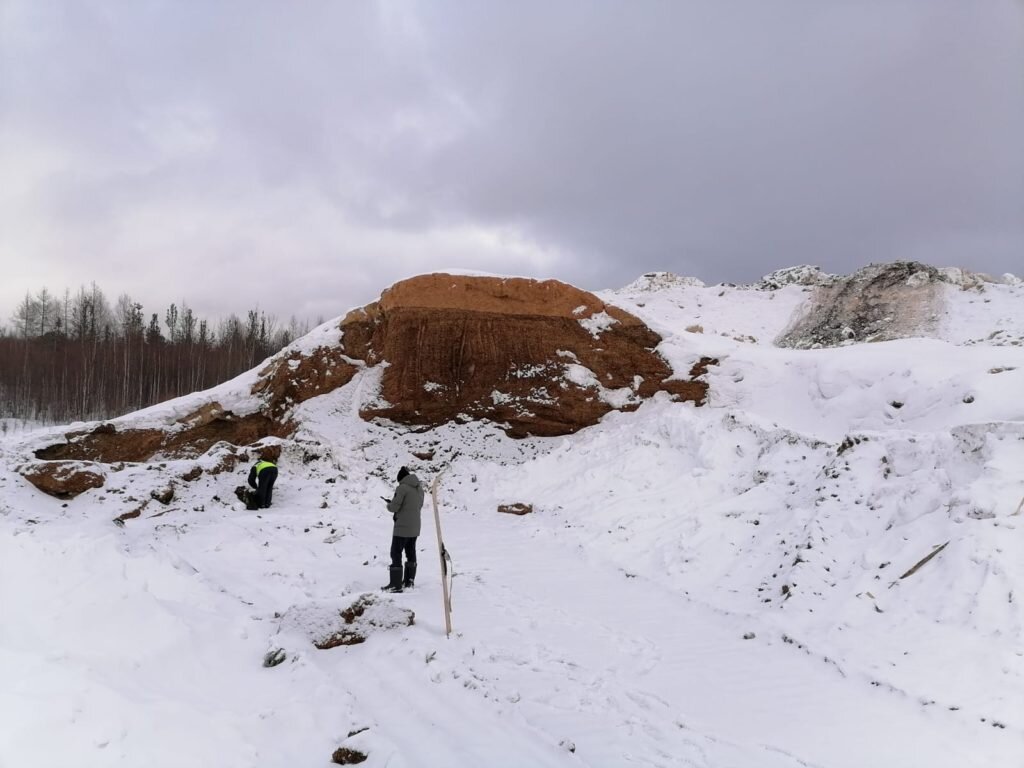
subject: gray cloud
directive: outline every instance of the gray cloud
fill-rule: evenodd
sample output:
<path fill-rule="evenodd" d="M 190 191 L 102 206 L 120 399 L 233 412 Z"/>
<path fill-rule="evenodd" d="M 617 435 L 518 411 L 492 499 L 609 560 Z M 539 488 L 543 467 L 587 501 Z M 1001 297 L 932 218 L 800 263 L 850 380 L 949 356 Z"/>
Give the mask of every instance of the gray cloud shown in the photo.
<path fill-rule="evenodd" d="M 637 3 L 300 3 L 249 2 L 47 3 L 6 0 L 0 8 L 0 256 L 4 271 L 0 310 L 6 317 L 26 289 L 71 287 L 94 279 L 111 292 L 129 291 L 154 311 L 182 297 L 203 314 L 217 315 L 258 304 L 279 315 L 333 315 L 374 298 L 382 287 L 410 274 L 453 266 L 557 278 L 590 288 L 619 286 L 644 271 L 666 269 L 713 280 L 747 281 L 780 266 L 807 262 L 844 273 L 871 261 L 911 258 L 993 272 L 1024 270 L 1024 6 L 1007 0 L 976 3 L 950 0 Z"/>

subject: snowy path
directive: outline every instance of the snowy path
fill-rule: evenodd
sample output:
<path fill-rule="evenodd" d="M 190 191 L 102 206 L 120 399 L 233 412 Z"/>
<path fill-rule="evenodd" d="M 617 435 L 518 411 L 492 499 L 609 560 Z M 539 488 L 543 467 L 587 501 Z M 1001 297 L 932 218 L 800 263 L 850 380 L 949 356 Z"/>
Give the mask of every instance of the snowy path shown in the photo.
<path fill-rule="evenodd" d="M 941 766 L 995 765 L 999 749 L 989 758 L 970 736 L 972 729 L 953 713 L 926 710 L 901 695 L 872 687 L 863 679 L 847 678 L 834 666 L 774 637 L 771 628 L 751 626 L 751 620 L 720 614 L 657 584 L 631 577 L 576 548 L 560 546 L 556 538 L 524 519 L 485 518 L 454 516 L 447 539 L 458 557 L 455 622 L 463 652 L 461 663 L 485 677 L 480 687 L 499 699 L 515 690 L 521 697 L 513 707 L 546 731 L 575 741 L 581 763 L 596 766 L 623 764 L 627 759 L 648 765 L 813 765 L 860 768 L 866 765 Z M 581 713 L 590 724 L 583 734 L 578 731 Z M 755 631 L 755 639 L 743 640 L 745 631 Z"/>

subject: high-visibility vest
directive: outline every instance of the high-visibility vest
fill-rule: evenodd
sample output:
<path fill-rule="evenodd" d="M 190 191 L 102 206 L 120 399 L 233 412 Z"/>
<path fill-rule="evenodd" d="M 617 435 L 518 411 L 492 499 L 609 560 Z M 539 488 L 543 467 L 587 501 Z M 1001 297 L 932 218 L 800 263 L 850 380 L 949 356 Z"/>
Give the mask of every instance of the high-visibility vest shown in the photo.
<path fill-rule="evenodd" d="M 273 467 L 277 466 L 273 463 L 268 461 L 259 461 L 256 465 L 256 475 L 258 476 L 260 472 L 269 467 Z"/>

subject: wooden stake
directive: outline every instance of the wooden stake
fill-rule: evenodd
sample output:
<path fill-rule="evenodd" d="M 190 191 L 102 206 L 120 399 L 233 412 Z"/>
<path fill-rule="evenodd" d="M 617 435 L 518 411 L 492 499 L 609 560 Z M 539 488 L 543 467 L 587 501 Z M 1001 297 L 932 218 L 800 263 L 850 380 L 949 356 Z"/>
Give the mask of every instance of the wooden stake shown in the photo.
<path fill-rule="evenodd" d="M 451 619 L 450 575 L 449 570 L 451 559 L 445 547 L 442 536 L 437 495 L 437 489 L 443 471 L 434 478 L 431 487 L 431 492 L 440 561 L 446 634 L 449 638 L 452 630 Z"/>
<path fill-rule="evenodd" d="M 911 568 L 899 577 L 900 580 L 904 579 L 912 575 L 933 558 L 946 548 L 946 546 L 951 542 L 947 541 L 940 546 L 936 547 L 932 552 L 920 560 Z"/>

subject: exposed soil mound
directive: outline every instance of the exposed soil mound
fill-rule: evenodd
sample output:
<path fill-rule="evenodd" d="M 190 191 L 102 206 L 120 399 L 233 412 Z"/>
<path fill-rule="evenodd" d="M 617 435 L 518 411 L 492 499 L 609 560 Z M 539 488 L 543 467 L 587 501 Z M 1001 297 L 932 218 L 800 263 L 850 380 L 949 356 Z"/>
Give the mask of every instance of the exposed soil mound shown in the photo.
<path fill-rule="evenodd" d="M 630 410 L 658 391 L 668 391 L 679 399 L 702 403 L 708 387 L 691 372 L 691 380 L 671 380 L 672 370 L 654 350 L 662 338 L 632 314 L 605 304 L 595 296 L 560 282 L 432 274 L 400 282 L 383 293 L 380 301 L 349 314 L 342 323 L 345 352 L 372 365 L 386 360 L 379 402 L 363 408 L 363 418 L 382 417 L 405 424 L 434 425 L 454 420 L 489 419 L 505 425 L 512 436 L 565 434 L 593 424 L 612 409 Z"/>
<path fill-rule="evenodd" d="M 612 409 L 631 410 L 660 390 L 682 400 L 704 403 L 708 385 L 699 379 L 712 359 L 700 359 L 685 379 L 672 379 L 673 371 L 655 349 L 662 338 L 630 313 L 605 304 L 595 296 L 560 282 L 433 274 L 406 280 L 385 291 L 379 301 L 348 314 L 341 324 L 341 344 L 331 341 L 307 351 L 294 350 L 276 358 L 262 370 L 250 393 L 259 399 L 259 411 L 241 417 L 210 401 L 166 428 L 119 428 L 107 423 L 88 431 L 67 433 L 65 442 L 36 450 L 35 457 L 44 460 L 84 460 L 108 463 L 147 461 L 157 455 L 178 458 L 199 456 L 220 442 L 246 447 L 269 437 L 286 437 L 294 432 L 293 409 L 299 404 L 348 384 L 362 367 L 385 364 L 379 397 L 361 408 L 363 419 L 382 417 L 405 424 L 432 426 L 454 420 L 488 419 L 503 424 L 512 436 L 565 434 L 593 424 Z"/>
<path fill-rule="evenodd" d="M 872 265 L 844 278 L 837 278 L 833 284 L 820 287 L 806 313 L 775 341 L 779 346 L 801 348 L 831 347 L 846 344 L 889 340 L 929 334 L 937 319 L 937 310 L 940 299 L 939 284 L 944 281 L 938 269 L 915 262 L 896 262 L 890 264 Z"/>

